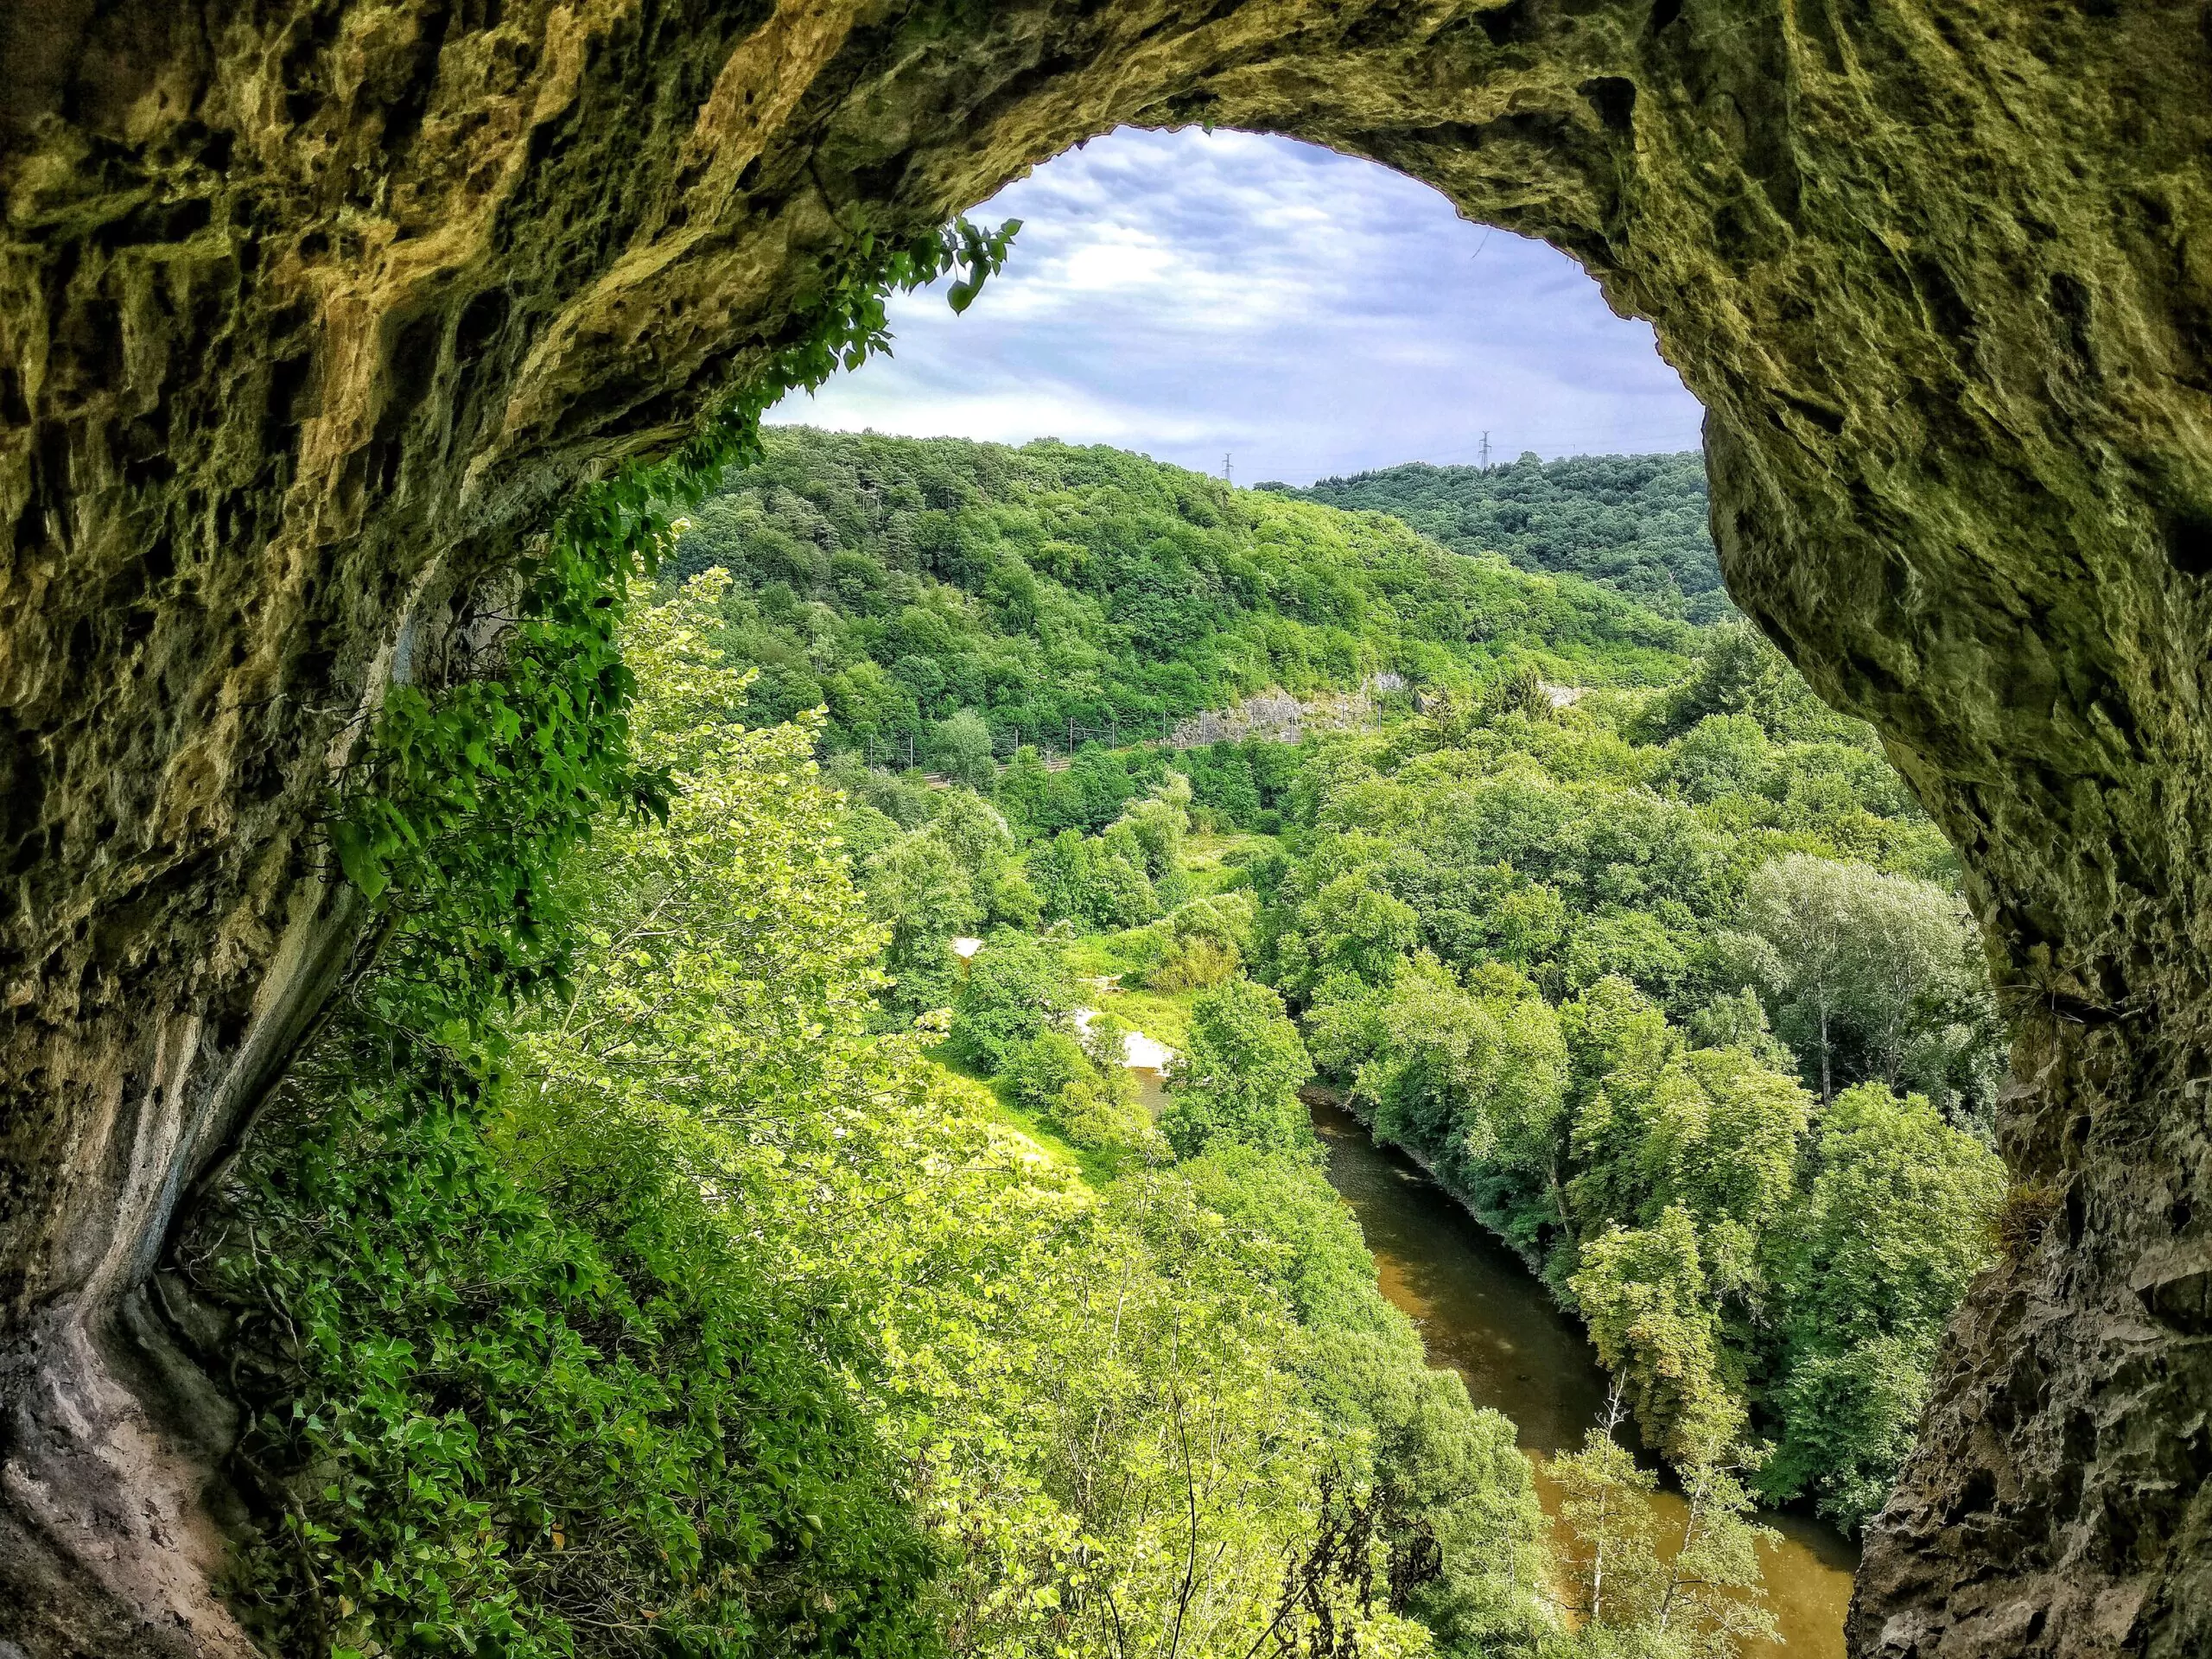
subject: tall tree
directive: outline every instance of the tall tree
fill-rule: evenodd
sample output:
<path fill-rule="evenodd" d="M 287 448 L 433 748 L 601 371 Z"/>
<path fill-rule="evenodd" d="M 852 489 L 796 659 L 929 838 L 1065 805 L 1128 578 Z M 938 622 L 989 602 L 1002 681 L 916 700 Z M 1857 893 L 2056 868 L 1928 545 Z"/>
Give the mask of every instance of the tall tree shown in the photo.
<path fill-rule="evenodd" d="M 1192 1002 L 1187 1049 L 1172 1065 L 1167 1082 L 1169 1102 L 1160 1126 L 1179 1156 L 1191 1156 L 1223 1140 L 1259 1148 L 1291 1148 L 1312 1145 L 1312 1128 L 1298 1090 L 1313 1074 L 1311 1061 L 1275 991 L 1246 979 L 1236 977 L 1201 994 Z"/>
<path fill-rule="evenodd" d="M 1779 1534 L 1749 1519 L 1754 1503 L 1736 1467 L 1720 1461 L 1721 1454 L 1710 1452 L 1685 1464 L 1681 1475 L 1686 1507 L 1683 1535 L 1669 1560 L 1650 1626 L 1662 1644 L 1672 1639 L 1695 1659 L 1734 1659 L 1758 1645 L 1779 1640 L 1775 1618 L 1765 1604 L 1765 1588 L 1758 1549 L 1778 1541 Z"/>
<path fill-rule="evenodd" d="M 931 735 L 930 755 L 938 770 L 958 785 L 982 793 L 989 792 L 996 780 L 991 729 L 986 721 L 972 709 L 962 709 L 935 725 Z"/>
<path fill-rule="evenodd" d="M 1724 1376 L 1720 1328 L 1700 1252 L 1696 1224 L 1687 1209 L 1669 1205 L 1651 1229 L 1611 1228 L 1584 1245 L 1581 1267 L 1570 1281 L 1601 1358 L 1618 1376 L 1647 1436 L 1669 1456 L 1688 1461 L 1713 1455 L 1713 1447 L 1732 1446 L 1743 1432 L 1746 1414 L 1730 1378 Z"/>
<path fill-rule="evenodd" d="M 1639 1465 L 1616 1437 L 1627 1412 L 1623 1390 L 1617 1385 L 1609 1395 L 1600 1423 L 1588 1430 L 1582 1449 L 1551 1459 L 1547 1471 L 1559 1484 L 1560 1518 L 1572 1542 L 1567 1565 L 1575 1597 L 1573 1611 L 1592 1625 L 1606 1630 L 1634 1629 L 1653 1619 L 1665 1589 L 1665 1570 L 1659 1551 L 1652 1500 L 1657 1477 Z"/>
<path fill-rule="evenodd" d="M 1834 1096 L 1837 1028 L 1854 986 L 1861 946 L 1853 933 L 1855 868 L 1803 855 L 1792 855 L 1761 868 L 1745 893 L 1745 922 L 1765 949 L 1756 965 L 1792 1021 L 1805 1030 L 1817 1068 L 1821 1098 L 1824 1104 Z"/>

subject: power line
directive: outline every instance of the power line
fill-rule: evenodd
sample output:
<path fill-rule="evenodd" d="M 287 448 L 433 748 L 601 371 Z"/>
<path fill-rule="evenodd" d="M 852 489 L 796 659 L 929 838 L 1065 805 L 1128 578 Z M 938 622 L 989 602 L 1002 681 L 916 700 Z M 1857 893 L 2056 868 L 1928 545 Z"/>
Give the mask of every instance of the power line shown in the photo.
<path fill-rule="evenodd" d="M 1655 423 L 1643 426 L 1620 426 L 1576 432 L 1540 432 L 1534 437 L 1534 444 L 1580 453 L 1596 453 L 1578 448 L 1586 443 L 1631 442 L 1655 436 L 1674 442 L 1680 429 L 1669 423 Z M 1478 457 L 1487 465 L 1486 449 L 1481 443 L 1465 448 L 1415 457 L 1435 466 Z M 1693 435 L 1687 442 L 1676 442 L 1679 449 L 1694 450 L 1701 448 L 1701 438 Z M 1503 442 L 1491 446 L 1501 451 L 1511 446 Z M 1648 453 L 1624 451 L 1618 453 Z"/>

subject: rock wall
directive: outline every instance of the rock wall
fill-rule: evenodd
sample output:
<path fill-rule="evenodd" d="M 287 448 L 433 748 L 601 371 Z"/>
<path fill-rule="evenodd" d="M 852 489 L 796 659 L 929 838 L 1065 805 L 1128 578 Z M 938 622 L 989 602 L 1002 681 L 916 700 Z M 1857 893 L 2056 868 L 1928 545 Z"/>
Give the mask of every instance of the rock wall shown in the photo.
<path fill-rule="evenodd" d="M 233 1132 L 343 961 L 352 930 L 313 833 L 327 780 L 393 677 L 435 677 L 440 645 L 569 487 L 623 456 L 660 449 L 777 344 L 855 235 L 930 225 L 1071 143 L 1120 124 L 1205 121 L 1307 137 L 1427 180 L 1476 219 L 1548 238 L 1584 263 L 1618 309 L 1646 316 L 1708 411 L 1716 535 L 1732 590 L 1833 700 L 1868 717 L 1960 849 L 2023 1035 L 2000 1133 L 2020 1181 L 2007 1254 L 1953 1332 L 1923 1447 L 1871 1541 L 1851 1629 L 1859 1655 L 2190 1654 L 2212 1648 L 2212 1168 L 2206 642 L 2212 635 L 2212 29 L 2200 0 L 19 0 L 0 17 L 0 1637 L 29 1655 L 244 1652 L 207 1578 L 219 1546 L 223 1403 L 175 1363 L 148 1281 L 182 1194 Z"/>

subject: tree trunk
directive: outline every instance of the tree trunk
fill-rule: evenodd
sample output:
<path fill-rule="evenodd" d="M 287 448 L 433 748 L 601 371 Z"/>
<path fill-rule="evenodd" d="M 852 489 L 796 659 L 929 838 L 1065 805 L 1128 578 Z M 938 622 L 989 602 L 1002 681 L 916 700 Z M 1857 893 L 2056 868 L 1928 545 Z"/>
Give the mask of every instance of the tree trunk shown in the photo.
<path fill-rule="evenodd" d="M 1832 1053 L 1829 1032 L 1829 1013 L 1825 997 L 1821 1003 L 1819 1020 L 1819 1041 L 1821 1055 L 1821 1097 L 1823 1107 L 1831 1103 L 1833 1099 Z"/>

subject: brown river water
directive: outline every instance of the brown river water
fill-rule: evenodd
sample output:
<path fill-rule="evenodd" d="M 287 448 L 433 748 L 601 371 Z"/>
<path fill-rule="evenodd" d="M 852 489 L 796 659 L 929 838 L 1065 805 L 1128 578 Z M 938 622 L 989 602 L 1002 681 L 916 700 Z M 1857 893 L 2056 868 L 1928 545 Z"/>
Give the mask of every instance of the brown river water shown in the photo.
<path fill-rule="evenodd" d="M 1328 1151 L 1330 1181 L 1352 1206 L 1363 1225 L 1386 1299 L 1417 1322 L 1433 1363 L 1450 1366 L 1464 1377 L 1475 1404 L 1500 1410 L 1518 1427 L 1520 1446 L 1536 1466 L 1539 1494 L 1551 1510 L 1554 1494 L 1541 1469 L 1550 1453 L 1579 1448 L 1603 1406 L 1608 1381 L 1587 1338 L 1518 1258 L 1402 1153 L 1376 1146 L 1358 1120 L 1338 1106 L 1313 1102 L 1313 1122 Z M 1842 1659 L 1842 1625 L 1859 1552 L 1835 1530 L 1808 1516 L 1783 1510 L 1758 1516 L 1781 1536 L 1762 1552 L 1769 1601 L 1789 1656 Z M 1679 1535 L 1681 1499 L 1662 1491 L 1663 1520 Z"/>

